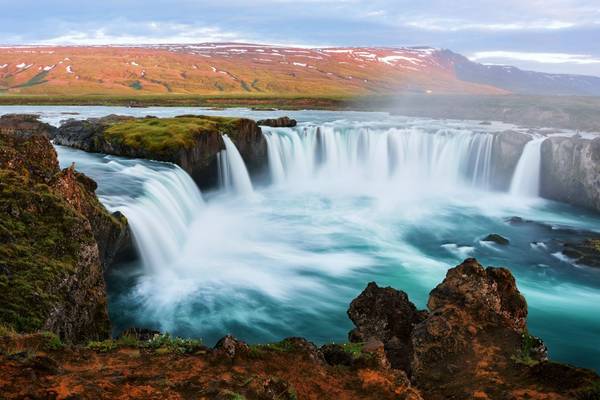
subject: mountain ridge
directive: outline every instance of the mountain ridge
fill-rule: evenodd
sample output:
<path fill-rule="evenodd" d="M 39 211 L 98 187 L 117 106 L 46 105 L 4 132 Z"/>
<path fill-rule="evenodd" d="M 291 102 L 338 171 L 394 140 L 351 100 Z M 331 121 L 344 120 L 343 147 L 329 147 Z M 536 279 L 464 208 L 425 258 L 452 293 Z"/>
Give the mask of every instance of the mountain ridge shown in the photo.
<path fill-rule="evenodd" d="M 600 96 L 600 77 L 532 72 L 513 67 L 480 64 L 450 50 L 422 46 L 410 47 L 346 47 L 306 48 L 245 43 L 201 43 L 194 44 L 75 46 L 0 46 L 0 94 L 25 95 L 114 95 L 177 94 L 214 95 L 226 94 L 255 96 L 266 95 L 339 95 L 343 96 L 414 93 L 431 94 L 466 94 L 491 95 L 514 94 Z"/>

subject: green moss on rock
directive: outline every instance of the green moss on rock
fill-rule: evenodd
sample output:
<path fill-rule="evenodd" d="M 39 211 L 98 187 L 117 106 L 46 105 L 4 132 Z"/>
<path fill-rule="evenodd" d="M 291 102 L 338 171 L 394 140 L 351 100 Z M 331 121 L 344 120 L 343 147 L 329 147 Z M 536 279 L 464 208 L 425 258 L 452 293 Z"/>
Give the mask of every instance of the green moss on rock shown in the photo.
<path fill-rule="evenodd" d="M 82 228 L 85 224 L 85 219 L 71 208 L 65 200 L 55 195 L 46 184 L 29 185 L 26 179 L 12 171 L 0 170 L 0 212 L 3 216 L 0 221 L 0 322 L 12 326 L 17 330 L 29 332 L 41 329 L 55 304 L 61 300 L 66 294 L 59 292 L 57 283 L 62 281 L 75 271 L 81 245 L 94 239 L 89 235 L 83 235 Z"/>
<path fill-rule="evenodd" d="M 231 134 L 238 130 L 240 119 L 235 118 L 200 116 L 183 116 L 172 118 L 152 118 L 152 117 L 122 121 L 111 125 L 104 131 L 104 139 L 111 144 L 128 146 L 132 148 L 141 149 L 152 153 L 165 154 L 172 154 L 182 149 L 189 149 L 193 147 L 199 136 L 212 133 Z"/>

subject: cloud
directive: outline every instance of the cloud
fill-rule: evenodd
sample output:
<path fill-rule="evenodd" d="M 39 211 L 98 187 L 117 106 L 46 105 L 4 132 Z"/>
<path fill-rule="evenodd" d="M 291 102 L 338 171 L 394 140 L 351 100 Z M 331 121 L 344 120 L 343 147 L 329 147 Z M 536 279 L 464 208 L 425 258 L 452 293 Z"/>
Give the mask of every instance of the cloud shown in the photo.
<path fill-rule="evenodd" d="M 581 54 L 557 53 L 529 52 L 501 51 L 482 51 L 480 52 L 476 52 L 469 57 L 471 60 L 479 62 L 489 60 L 511 60 L 533 62 L 548 64 L 576 64 L 581 65 L 600 64 L 600 57 L 595 57 L 591 55 Z"/>
<path fill-rule="evenodd" d="M 536 21 L 514 22 L 503 23 L 499 22 L 481 23 L 473 23 L 465 20 L 447 19 L 432 19 L 424 19 L 404 22 L 406 26 L 418 29 L 433 31 L 446 32 L 475 31 L 532 31 L 555 30 L 571 28 L 577 24 L 571 22 L 561 21 L 557 20 L 551 21 Z"/>
<path fill-rule="evenodd" d="M 32 44 L 51 45 L 98 45 L 113 44 L 117 45 L 130 44 L 187 43 L 241 41 L 252 41 L 238 32 L 226 31 L 214 26 L 200 26 L 171 22 L 159 22 L 155 21 L 136 23 L 129 21 L 122 21 L 121 23 L 91 28 L 84 30 L 69 29 L 60 35 L 35 41 Z"/>

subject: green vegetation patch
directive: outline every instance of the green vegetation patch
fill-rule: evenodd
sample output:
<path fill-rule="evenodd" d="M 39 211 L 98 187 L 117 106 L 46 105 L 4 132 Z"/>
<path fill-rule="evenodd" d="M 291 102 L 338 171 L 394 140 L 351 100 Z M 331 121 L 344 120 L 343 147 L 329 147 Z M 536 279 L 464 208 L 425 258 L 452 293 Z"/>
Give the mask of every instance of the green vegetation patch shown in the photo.
<path fill-rule="evenodd" d="M 64 299 L 69 294 L 61 293 L 58 283 L 64 281 L 73 271 L 77 263 L 80 246 L 94 238 L 84 234 L 85 219 L 77 213 L 62 199 L 53 194 L 48 186 L 41 184 L 33 184 L 12 171 L 0 170 L 0 250 L 0 323 L 13 328 L 20 332 L 31 332 L 41 329 L 54 304 Z"/>
<path fill-rule="evenodd" d="M 231 134 L 236 133 L 241 119 L 235 118 L 200 116 L 183 116 L 172 118 L 145 118 L 128 120 L 116 123 L 107 128 L 104 134 L 104 139 L 111 143 L 148 151 L 154 154 L 160 154 L 164 155 L 173 154 L 182 149 L 187 149 L 193 146 L 199 136 L 212 133 Z"/>
<path fill-rule="evenodd" d="M 111 339 L 100 341 L 92 341 L 88 343 L 87 348 L 95 351 L 104 353 L 113 351 L 124 347 L 144 349 L 154 351 L 159 353 L 193 354 L 205 348 L 204 347 L 201 340 L 174 337 L 168 334 L 158 334 L 148 341 L 143 341 L 131 336 L 124 336 L 118 339 Z"/>

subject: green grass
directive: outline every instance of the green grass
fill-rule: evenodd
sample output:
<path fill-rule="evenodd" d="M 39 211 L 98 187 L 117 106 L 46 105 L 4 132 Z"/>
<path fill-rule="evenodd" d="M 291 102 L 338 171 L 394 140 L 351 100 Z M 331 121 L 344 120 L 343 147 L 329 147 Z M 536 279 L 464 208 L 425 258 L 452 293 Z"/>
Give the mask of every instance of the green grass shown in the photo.
<path fill-rule="evenodd" d="M 512 360 L 518 364 L 522 364 L 524 365 L 531 366 L 535 365 L 539 363 L 539 361 L 532 358 L 531 355 L 533 349 L 538 343 L 540 340 L 526 332 L 522 334 L 521 339 L 521 349 L 517 354 L 512 356 Z"/>
<path fill-rule="evenodd" d="M 239 119 L 220 117 L 190 117 L 166 118 L 144 118 L 115 123 L 104 131 L 104 138 L 110 143 L 127 146 L 132 148 L 145 150 L 154 154 L 172 154 L 182 149 L 191 148 L 196 142 L 197 137 L 204 134 L 216 132 L 234 134 L 239 123 Z"/>
<path fill-rule="evenodd" d="M 341 344 L 341 346 L 345 352 L 350 353 L 354 359 L 358 358 L 363 354 L 362 350 L 364 345 L 364 343 L 343 343 L 345 344 Z"/>
<path fill-rule="evenodd" d="M 194 354 L 203 348 L 202 341 L 194 339 L 186 339 L 172 336 L 168 334 L 158 334 L 148 341 L 141 341 L 134 337 L 130 336 L 124 336 L 118 339 L 110 339 L 102 341 L 92 341 L 88 343 L 87 348 L 102 353 L 110 352 L 124 347 L 144 349 L 154 351 L 160 353 Z"/>

